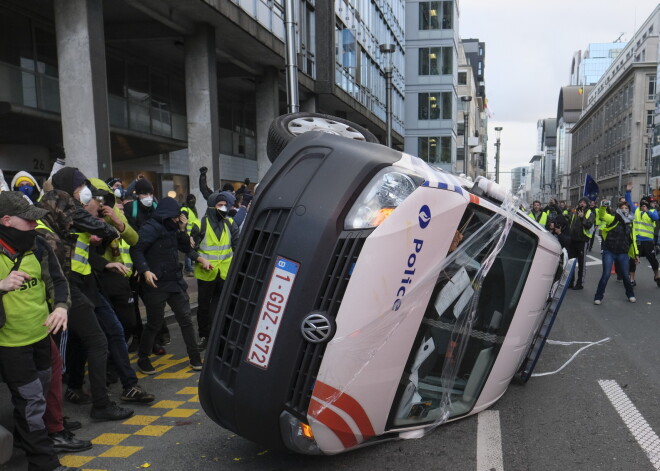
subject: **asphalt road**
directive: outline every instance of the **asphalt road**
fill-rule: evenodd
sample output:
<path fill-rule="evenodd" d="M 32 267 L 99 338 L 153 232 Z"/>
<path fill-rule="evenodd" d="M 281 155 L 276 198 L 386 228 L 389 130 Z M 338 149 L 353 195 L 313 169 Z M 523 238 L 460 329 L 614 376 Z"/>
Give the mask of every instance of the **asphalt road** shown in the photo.
<path fill-rule="evenodd" d="M 594 342 L 609 338 L 606 342 L 586 348 L 558 373 L 533 378 L 525 385 L 511 385 L 506 393 L 487 413 L 443 425 L 421 439 L 387 442 L 338 456 L 322 457 L 302 456 L 268 450 L 222 429 L 205 416 L 196 396 L 198 374 L 188 369 L 178 328 L 172 328 L 173 342 L 168 348 L 168 355 L 154 362 L 160 374 L 140 380 L 143 386 L 157 395 L 157 402 L 150 406 L 135 406 L 136 417 L 121 423 L 89 422 L 86 408 L 65 404 L 66 414 L 84 422 L 84 428 L 76 432 L 80 438 L 93 439 L 95 446 L 88 452 L 60 456 L 64 464 L 90 470 L 298 470 L 449 469 L 453 471 L 528 470 L 660 470 L 660 439 L 654 434 L 660 432 L 660 351 L 658 337 L 660 330 L 660 291 L 653 282 L 650 268 L 644 263 L 638 269 L 637 304 L 628 303 L 621 284 L 611 279 L 602 306 L 593 306 L 593 297 L 600 272 L 599 261 L 591 260 L 584 291 L 569 291 L 550 338 L 559 341 Z M 536 373 L 556 371 L 586 344 L 563 345 L 548 344 L 537 366 Z M 26 470 L 24 458 L 17 451 L 11 463 L 0 470 Z M 488 435 L 487 419 L 497 421 Z M 121 392 L 114 384 L 110 389 L 115 397 Z"/>

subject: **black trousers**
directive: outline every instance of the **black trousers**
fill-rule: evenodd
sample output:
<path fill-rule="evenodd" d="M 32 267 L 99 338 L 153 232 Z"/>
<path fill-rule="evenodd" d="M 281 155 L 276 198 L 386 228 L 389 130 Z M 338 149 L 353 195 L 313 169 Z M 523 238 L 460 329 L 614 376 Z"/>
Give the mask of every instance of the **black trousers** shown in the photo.
<path fill-rule="evenodd" d="M 84 365 L 87 360 L 91 395 L 94 407 L 104 407 L 109 402 L 106 378 L 108 351 L 108 342 L 95 314 L 94 306 L 84 294 L 79 291 L 75 284 L 70 283 L 72 305 L 69 311 L 68 328 L 68 337 L 66 361 L 66 370 L 68 374 L 68 387 L 78 389 L 82 387 L 84 378 Z"/>
<path fill-rule="evenodd" d="M 60 465 L 59 461 L 50 441 L 43 418 L 46 408 L 46 398 L 51 377 L 51 353 L 50 336 L 43 339 L 33 344 L 20 347 L 0 347 L 0 372 L 8 386 L 11 393 L 14 410 L 14 422 L 15 432 L 26 454 L 28 462 L 28 470 L 33 471 L 53 470 Z"/>
<path fill-rule="evenodd" d="M 147 317 L 147 322 L 145 326 L 140 340 L 139 355 L 140 358 L 147 358 L 151 352 L 154 342 L 164 323 L 164 316 L 165 304 L 167 303 L 175 314 L 175 318 L 180 327 L 189 358 L 192 360 L 200 360 L 200 354 L 198 349 L 191 317 L 189 299 L 187 293 L 183 292 L 169 292 L 157 290 L 150 290 L 148 291 L 143 291 L 143 301 L 145 305 Z"/>
<path fill-rule="evenodd" d="M 212 322 L 215 315 L 224 281 L 219 275 L 216 279 L 211 281 L 197 280 L 198 286 L 198 304 L 197 313 L 198 333 L 199 337 L 209 337 Z"/>
<path fill-rule="evenodd" d="M 572 240 L 570 246 L 569 257 L 577 259 L 578 270 L 574 277 L 575 282 L 572 284 L 577 285 L 582 285 L 586 274 L 585 255 L 586 248 L 588 242 Z"/>

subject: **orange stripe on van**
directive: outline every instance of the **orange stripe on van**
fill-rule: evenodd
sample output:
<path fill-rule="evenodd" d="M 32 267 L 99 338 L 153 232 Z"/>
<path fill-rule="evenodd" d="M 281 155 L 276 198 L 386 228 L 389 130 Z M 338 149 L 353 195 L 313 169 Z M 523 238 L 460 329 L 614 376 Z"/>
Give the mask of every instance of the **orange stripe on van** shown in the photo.
<path fill-rule="evenodd" d="M 357 438 L 346 421 L 340 416 L 328 407 L 321 404 L 313 399 L 310 402 L 309 413 L 310 415 L 333 431 L 345 448 L 348 449 L 358 444 Z"/>
<path fill-rule="evenodd" d="M 362 435 L 365 439 L 375 435 L 373 427 L 368 416 L 359 402 L 350 396 L 322 382 L 317 380 L 314 389 L 313 394 L 315 397 L 340 409 L 347 413 L 356 423 Z"/>
<path fill-rule="evenodd" d="M 480 201 L 479 197 L 475 195 L 470 193 L 469 195 L 470 197 L 470 202 L 474 204 L 479 204 Z"/>

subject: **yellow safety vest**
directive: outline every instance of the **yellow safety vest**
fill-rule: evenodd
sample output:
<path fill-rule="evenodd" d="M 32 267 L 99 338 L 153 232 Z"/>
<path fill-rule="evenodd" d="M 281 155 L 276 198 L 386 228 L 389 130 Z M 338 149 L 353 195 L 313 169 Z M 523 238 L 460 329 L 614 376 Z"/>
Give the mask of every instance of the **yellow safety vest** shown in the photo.
<path fill-rule="evenodd" d="M 119 238 L 112 241 L 110 246 L 104 251 L 103 257 L 110 262 L 119 262 L 123 264 L 129 268 L 129 272 L 124 276 L 129 277 L 133 274 L 133 264 L 132 259 L 129 252 L 130 246 L 123 238 Z M 119 256 L 113 256 L 112 252 L 113 248 L 113 244 L 117 244 L 117 247 L 119 251 Z"/>
<path fill-rule="evenodd" d="M 635 215 L 633 221 L 633 232 L 635 239 L 639 236 L 654 240 L 654 234 L 655 222 L 644 212 L 639 209 L 635 211 Z"/>
<path fill-rule="evenodd" d="M 186 230 L 189 236 L 190 235 L 194 226 L 196 226 L 199 230 L 200 226 L 200 220 L 189 207 L 182 207 L 181 212 L 185 213 L 188 219 Z"/>
<path fill-rule="evenodd" d="M 583 228 L 583 232 L 588 238 L 592 238 L 595 231 L 595 224 L 593 225 L 591 229 L 587 229 Z M 585 213 L 585 218 L 587 219 L 590 217 L 591 213 L 591 209 L 588 209 Z M 571 221 L 571 225 L 577 215 L 577 212 L 573 214 Z"/>
<path fill-rule="evenodd" d="M 31 279 L 25 281 L 18 289 L 5 293 L 0 301 L 3 302 L 6 319 L 6 323 L 0 330 L 0 346 L 7 347 L 16 347 L 29 345 L 44 339 L 48 334 L 48 330 L 43 324 L 49 314 L 49 310 L 46 298 L 46 287 L 42 277 L 41 263 L 32 252 L 26 252 L 23 257 L 17 269 L 30 275 Z M 0 278 L 5 279 L 16 262 L 5 256 L 0 256 Z"/>
<path fill-rule="evenodd" d="M 196 263 L 194 269 L 194 277 L 203 281 L 211 281 L 216 279 L 219 272 L 221 279 L 226 279 L 233 255 L 231 243 L 230 227 L 233 221 L 231 218 L 227 218 L 228 225 L 223 220 L 221 223 L 224 229 L 219 241 L 213 230 L 208 223 L 203 225 L 207 226 L 206 232 L 198 250 L 199 254 L 210 262 L 213 268 L 210 270 L 205 270 L 200 263 Z"/>
<path fill-rule="evenodd" d="M 71 267 L 72 271 L 76 272 L 82 275 L 87 275 L 91 274 L 92 270 L 89 260 L 89 252 L 91 240 L 91 235 L 88 233 L 74 233 L 77 235 L 77 239 L 74 252 L 72 256 Z"/>
<path fill-rule="evenodd" d="M 536 219 L 532 210 L 528 215 L 530 218 L 534 220 L 539 224 L 545 227 L 547 223 L 548 212 L 541 212 L 541 215 L 538 221 Z"/>

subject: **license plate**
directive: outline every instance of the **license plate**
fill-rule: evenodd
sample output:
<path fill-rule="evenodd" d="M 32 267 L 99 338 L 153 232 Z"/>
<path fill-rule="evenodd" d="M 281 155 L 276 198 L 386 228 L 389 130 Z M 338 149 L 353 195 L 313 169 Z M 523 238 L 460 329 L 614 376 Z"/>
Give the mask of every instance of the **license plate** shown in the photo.
<path fill-rule="evenodd" d="M 267 369 L 276 338 L 295 278 L 299 269 L 300 264 L 278 256 L 259 314 L 259 318 L 247 356 L 246 361 L 263 369 Z"/>

